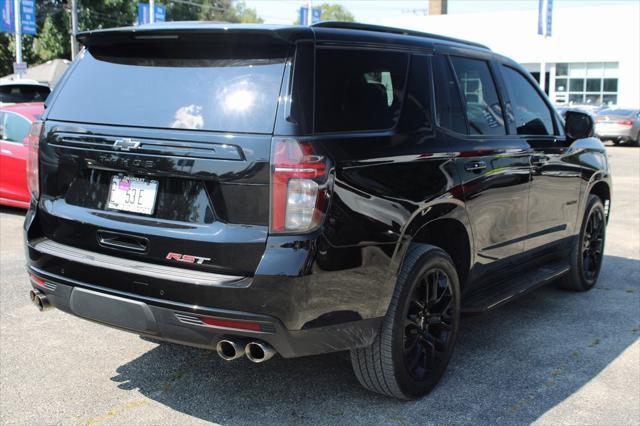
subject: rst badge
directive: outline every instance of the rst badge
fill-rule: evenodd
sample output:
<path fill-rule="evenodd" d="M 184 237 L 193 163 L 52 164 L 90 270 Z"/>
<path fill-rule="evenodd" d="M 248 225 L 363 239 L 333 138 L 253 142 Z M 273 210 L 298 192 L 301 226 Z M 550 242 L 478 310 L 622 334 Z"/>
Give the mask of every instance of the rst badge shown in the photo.
<path fill-rule="evenodd" d="M 178 253 L 170 252 L 166 256 L 166 260 L 172 260 L 181 262 L 190 263 L 202 264 L 212 259 L 204 257 L 189 255 L 182 254 Z"/>

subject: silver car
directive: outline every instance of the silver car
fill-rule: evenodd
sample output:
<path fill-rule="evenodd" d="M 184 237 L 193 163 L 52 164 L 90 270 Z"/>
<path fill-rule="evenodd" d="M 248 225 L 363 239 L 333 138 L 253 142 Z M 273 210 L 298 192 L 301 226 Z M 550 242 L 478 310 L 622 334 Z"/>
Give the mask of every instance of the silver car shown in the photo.
<path fill-rule="evenodd" d="M 627 143 L 633 143 L 638 144 L 640 140 L 640 110 L 636 109 L 610 108 L 599 111 L 596 117 L 596 124 L 595 131 L 598 137 L 603 141 L 612 140 L 614 144 Z"/>

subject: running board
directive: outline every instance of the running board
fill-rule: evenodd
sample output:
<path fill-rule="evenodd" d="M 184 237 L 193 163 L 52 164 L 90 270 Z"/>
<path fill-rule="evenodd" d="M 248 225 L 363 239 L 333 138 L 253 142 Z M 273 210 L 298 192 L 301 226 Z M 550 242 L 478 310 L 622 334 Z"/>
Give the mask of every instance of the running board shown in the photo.
<path fill-rule="evenodd" d="M 570 268 L 565 261 L 558 261 L 543 265 L 510 281 L 504 282 L 490 287 L 486 287 L 472 293 L 463 298 L 461 312 L 468 314 L 476 314 L 485 312 L 498 307 L 509 302 L 559 278 L 569 271 Z"/>

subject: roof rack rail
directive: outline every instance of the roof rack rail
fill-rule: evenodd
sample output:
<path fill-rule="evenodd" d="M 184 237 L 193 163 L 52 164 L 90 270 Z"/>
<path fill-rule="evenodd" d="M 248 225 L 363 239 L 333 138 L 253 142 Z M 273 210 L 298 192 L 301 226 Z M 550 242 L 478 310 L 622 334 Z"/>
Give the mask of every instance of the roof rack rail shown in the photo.
<path fill-rule="evenodd" d="M 352 22 L 330 21 L 324 21 L 310 25 L 314 27 L 346 29 L 361 30 L 414 36 L 434 39 L 453 42 L 472 46 L 490 50 L 488 46 L 478 43 L 441 35 L 428 33 L 400 28 L 390 27 Z"/>

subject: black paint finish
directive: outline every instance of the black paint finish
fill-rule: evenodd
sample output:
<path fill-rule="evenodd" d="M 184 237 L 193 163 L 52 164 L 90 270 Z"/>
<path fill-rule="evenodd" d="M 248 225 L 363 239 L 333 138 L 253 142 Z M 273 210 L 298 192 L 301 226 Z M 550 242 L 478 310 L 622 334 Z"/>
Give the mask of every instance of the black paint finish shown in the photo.
<path fill-rule="evenodd" d="M 472 136 L 438 128 L 434 114 L 432 57 L 452 54 L 489 60 L 501 101 L 500 109 L 508 112 L 510 99 L 496 66 L 504 63 L 521 70 L 517 64 L 480 47 L 426 37 L 342 28 L 271 28 L 235 28 L 225 38 L 260 34 L 288 48 L 279 100 L 271 134 L 135 127 L 47 120 L 40 146 L 41 197 L 33 202 L 25 222 L 28 262 L 34 272 L 64 280 L 67 286 L 91 287 L 152 301 L 148 303 L 201 314 L 210 310 L 229 310 L 268 316 L 294 333 L 384 317 L 405 252 L 410 243 L 426 243 L 440 246 L 454 258 L 464 296 L 497 289 L 488 285 L 506 281 L 538 267 L 538 257 L 562 263 L 570 240 L 579 232 L 586 197 L 591 191 L 608 196 L 611 184 L 606 151 L 596 138 L 572 140 L 564 134 L 560 117 L 553 111 L 556 135 L 518 135 L 511 125 L 503 137 Z M 401 89 L 402 111 L 396 125 L 391 129 L 367 132 L 313 133 L 314 51 L 323 48 L 405 51 L 409 61 L 405 88 Z M 329 199 L 320 229 L 304 235 L 269 234 L 271 136 L 288 136 L 310 144 L 316 154 L 326 156 L 331 169 L 328 182 Z M 243 288 L 221 288 L 211 285 L 192 285 L 92 267 L 38 252 L 32 246 L 41 238 L 92 251 L 154 263 L 250 278 L 250 285 Z M 110 179 L 115 173 L 152 177 L 160 182 L 158 205 L 152 217 L 108 210 L 105 203 Z M 97 237 L 99 231 L 119 232 L 146 239 L 145 252 L 104 246 Z M 129 31 L 116 31 L 82 35 L 88 45 L 132 41 Z M 203 264 L 176 264 L 166 259 L 168 251 L 211 258 Z M 143 142 L 136 152 L 113 151 L 113 141 L 124 137 Z M 195 38 L 191 23 L 157 30 Z M 341 344 L 341 349 L 371 340 L 355 333 L 352 343 Z M 321 349 L 291 352 L 291 356 L 329 351 L 326 346 Z M 208 37 L 223 37 L 221 28 L 212 27 Z M 55 92 L 47 111 L 55 110 Z M 64 81 L 55 91 L 64 91 Z"/>

